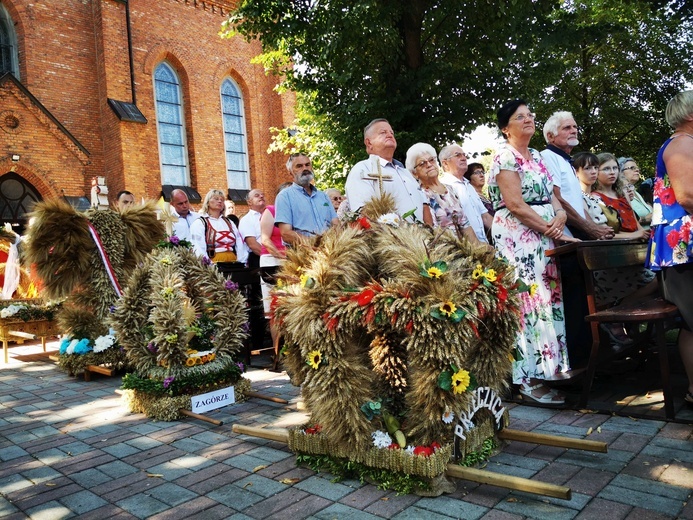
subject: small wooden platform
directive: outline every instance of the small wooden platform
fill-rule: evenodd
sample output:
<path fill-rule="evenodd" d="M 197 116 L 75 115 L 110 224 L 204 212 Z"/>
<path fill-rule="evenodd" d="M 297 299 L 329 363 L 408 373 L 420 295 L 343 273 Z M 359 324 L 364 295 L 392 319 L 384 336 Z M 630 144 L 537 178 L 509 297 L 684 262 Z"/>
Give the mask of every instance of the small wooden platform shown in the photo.
<path fill-rule="evenodd" d="M 91 377 L 92 373 L 97 373 L 111 377 L 112 377 L 115 371 L 114 369 L 101 365 L 87 365 L 84 370 L 84 381 L 91 381 Z M 59 362 L 59 355 L 60 354 L 56 353 L 48 356 L 50 360 L 55 362 Z"/>

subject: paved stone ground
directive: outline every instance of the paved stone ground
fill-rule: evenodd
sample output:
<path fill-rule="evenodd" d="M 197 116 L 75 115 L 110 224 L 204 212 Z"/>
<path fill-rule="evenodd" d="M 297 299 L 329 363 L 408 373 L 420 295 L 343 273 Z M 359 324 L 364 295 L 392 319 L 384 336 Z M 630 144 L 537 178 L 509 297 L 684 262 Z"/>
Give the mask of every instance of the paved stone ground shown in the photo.
<path fill-rule="evenodd" d="M 81 518 L 232 519 L 445 519 L 453 518 L 499 520 L 531 518 L 552 519 L 693 519 L 693 425 L 510 405 L 511 428 L 582 438 L 608 442 L 607 455 L 513 442 L 489 462 L 486 469 L 567 486 L 573 490 L 570 502 L 458 480 L 457 492 L 435 498 L 396 495 L 356 481 L 331 482 L 331 476 L 296 467 L 294 457 L 285 445 L 231 433 L 232 423 L 278 428 L 302 423 L 306 417 L 295 409 L 299 391 L 291 386 L 286 375 L 253 368 L 247 375 L 257 392 L 289 399 L 289 406 L 256 398 L 209 414 L 225 423 L 220 427 L 192 419 L 174 422 L 158 422 L 125 411 L 116 392 L 120 378 L 95 377 L 91 383 L 67 376 L 49 361 L 18 361 L 20 355 L 40 352 L 38 344 L 11 348 L 11 363 L 0 365 L 0 517 L 43 519 Z"/>

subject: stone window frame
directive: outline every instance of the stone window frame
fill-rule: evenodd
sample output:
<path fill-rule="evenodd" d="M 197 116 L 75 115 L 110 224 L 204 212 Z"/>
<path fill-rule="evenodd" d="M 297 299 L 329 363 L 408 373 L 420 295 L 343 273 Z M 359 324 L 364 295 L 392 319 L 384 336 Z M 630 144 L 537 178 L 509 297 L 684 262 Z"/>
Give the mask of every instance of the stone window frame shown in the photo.
<path fill-rule="evenodd" d="M 190 168 L 188 150 L 185 113 L 183 104 L 184 102 L 180 76 L 175 67 L 169 62 L 165 60 L 155 66 L 152 74 L 154 101 L 155 108 L 160 169 L 162 185 L 168 184 L 190 186 Z M 168 148 L 180 148 L 182 163 L 172 164 L 165 163 L 164 150 Z M 177 121 L 163 121 L 161 114 L 164 103 L 177 108 Z M 178 142 L 164 142 L 162 136 L 162 126 L 167 124 L 166 128 L 173 133 L 177 133 Z M 170 85 L 173 89 L 176 99 L 169 100 L 160 98 L 164 83 Z M 161 70 L 169 73 L 168 81 L 158 77 Z M 170 175 L 174 168 L 178 169 L 177 175 Z M 183 174 L 181 179 L 181 168 Z"/>
<path fill-rule="evenodd" d="M 222 80 L 220 90 L 222 121 L 222 126 L 224 137 L 225 163 L 228 188 L 234 190 L 249 190 L 251 181 L 249 168 L 247 130 L 245 118 L 245 110 L 242 90 L 236 81 L 232 77 L 228 76 Z M 233 113 L 227 110 L 228 104 L 226 99 L 235 99 L 238 103 L 238 113 Z M 230 157 L 240 158 L 242 164 L 240 168 L 232 166 Z M 234 131 L 230 130 L 231 122 L 235 122 L 241 131 Z M 235 146 L 231 139 L 233 137 L 240 138 L 240 146 Z"/>
<path fill-rule="evenodd" d="M 18 79 L 20 79 L 19 61 L 19 57 L 17 35 L 14 26 L 14 22 L 4 5 L 0 4 L 0 75 L 6 72 L 10 72 Z M 9 71 L 6 67 L 9 62 Z"/>

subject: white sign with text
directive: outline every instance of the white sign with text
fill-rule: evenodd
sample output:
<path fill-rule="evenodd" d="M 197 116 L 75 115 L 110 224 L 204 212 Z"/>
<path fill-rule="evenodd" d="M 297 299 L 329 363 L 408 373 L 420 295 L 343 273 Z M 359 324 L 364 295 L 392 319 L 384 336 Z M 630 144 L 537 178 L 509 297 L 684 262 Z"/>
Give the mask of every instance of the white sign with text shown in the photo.
<path fill-rule="evenodd" d="M 192 413 L 201 413 L 235 403 L 235 391 L 233 386 L 221 389 L 220 389 L 207 393 L 194 396 L 191 397 Z"/>

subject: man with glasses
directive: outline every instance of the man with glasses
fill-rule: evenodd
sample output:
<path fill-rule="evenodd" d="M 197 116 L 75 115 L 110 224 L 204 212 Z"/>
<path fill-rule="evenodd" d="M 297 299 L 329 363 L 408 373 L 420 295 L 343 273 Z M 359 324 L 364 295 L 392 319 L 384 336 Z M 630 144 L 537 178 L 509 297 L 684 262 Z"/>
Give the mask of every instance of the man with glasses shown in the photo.
<path fill-rule="evenodd" d="M 581 186 L 573 167 L 570 154 L 575 146 L 579 145 L 578 134 L 578 127 L 571 113 L 566 111 L 557 111 L 544 123 L 543 132 L 547 144 L 547 148 L 541 152 L 542 159 L 553 177 L 554 184 L 553 189 L 554 196 L 559 200 L 567 215 L 565 234 L 582 239 L 609 239 L 614 237 L 613 229 L 606 225 L 595 224 L 589 216 L 585 214 Z"/>
<path fill-rule="evenodd" d="M 288 171 L 293 175 L 294 181 L 291 186 L 279 192 L 275 201 L 275 222 L 281 233 L 282 240 L 288 244 L 299 244 L 306 237 L 318 235 L 322 233 L 332 226 L 338 225 L 339 221 L 333 206 L 326 194 L 312 185 L 314 175 L 310 158 L 301 152 L 290 156 L 286 165 Z"/>
<path fill-rule="evenodd" d="M 432 227 L 433 222 L 427 201 L 418 183 L 407 169 L 398 161 L 393 158 L 397 145 L 393 130 L 387 120 L 380 118 L 370 122 L 364 129 L 364 142 L 369 158 L 358 163 L 351 170 L 347 178 L 345 189 L 349 205 L 352 211 L 358 211 L 374 197 L 379 197 L 383 192 L 391 194 L 395 201 L 397 214 L 401 217 L 412 212 L 412 216 L 407 220 L 422 222 Z"/>
<path fill-rule="evenodd" d="M 439 160 L 445 173 L 439 178 L 441 182 L 455 190 L 467 218 L 479 241 L 488 243 L 486 230 L 490 230 L 493 219 L 474 188 L 465 176 L 468 168 L 466 155 L 459 144 L 453 143 L 442 148 L 439 154 Z"/>

